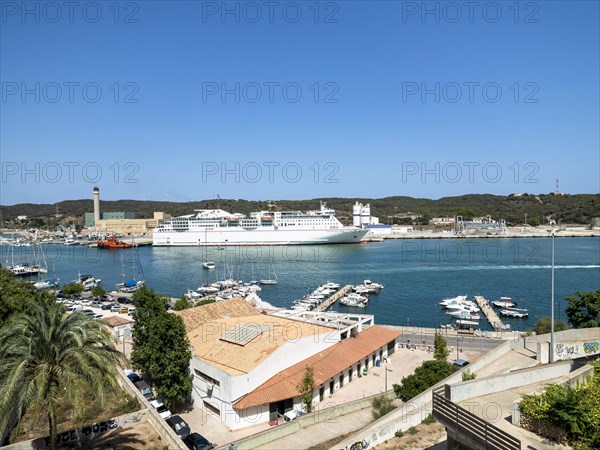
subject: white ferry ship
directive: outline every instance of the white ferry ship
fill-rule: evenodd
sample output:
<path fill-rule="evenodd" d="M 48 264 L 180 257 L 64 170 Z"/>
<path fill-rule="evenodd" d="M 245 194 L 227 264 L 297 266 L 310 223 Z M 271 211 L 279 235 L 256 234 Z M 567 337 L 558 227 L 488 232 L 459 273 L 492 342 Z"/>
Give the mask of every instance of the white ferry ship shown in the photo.
<path fill-rule="evenodd" d="M 306 212 L 294 211 L 264 211 L 253 213 L 248 217 L 242 214 L 233 214 L 221 209 L 210 209 L 196 210 L 195 214 L 173 218 L 160 224 L 153 232 L 153 246 L 210 246 L 257 245 L 303 245 L 326 244 L 359 243 L 369 230 L 345 226 L 335 217 L 335 211 L 327 207 L 322 201 L 320 210 Z"/>

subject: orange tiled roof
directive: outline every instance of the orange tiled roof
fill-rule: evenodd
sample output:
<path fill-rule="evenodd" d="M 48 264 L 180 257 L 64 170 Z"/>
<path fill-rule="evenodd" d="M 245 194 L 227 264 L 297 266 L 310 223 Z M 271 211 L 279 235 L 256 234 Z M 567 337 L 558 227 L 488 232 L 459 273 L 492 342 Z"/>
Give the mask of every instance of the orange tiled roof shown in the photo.
<path fill-rule="evenodd" d="M 307 366 L 312 367 L 316 386 L 321 385 L 356 363 L 399 336 L 402 333 L 380 326 L 371 326 L 360 333 L 354 338 L 349 338 L 278 373 L 234 404 L 234 408 L 239 410 L 292 398 L 299 395 L 296 387 L 303 376 Z"/>

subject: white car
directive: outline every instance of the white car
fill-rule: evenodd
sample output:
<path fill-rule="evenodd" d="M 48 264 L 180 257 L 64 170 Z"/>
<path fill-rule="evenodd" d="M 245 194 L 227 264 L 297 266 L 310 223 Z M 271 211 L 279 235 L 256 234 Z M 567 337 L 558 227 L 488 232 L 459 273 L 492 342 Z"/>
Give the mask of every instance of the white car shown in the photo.
<path fill-rule="evenodd" d="M 161 417 L 161 418 L 166 419 L 170 418 L 172 415 L 171 411 L 165 406 L 161 400 L 157 399 L 150 401 L 150 403 L 156 410 Z"/>

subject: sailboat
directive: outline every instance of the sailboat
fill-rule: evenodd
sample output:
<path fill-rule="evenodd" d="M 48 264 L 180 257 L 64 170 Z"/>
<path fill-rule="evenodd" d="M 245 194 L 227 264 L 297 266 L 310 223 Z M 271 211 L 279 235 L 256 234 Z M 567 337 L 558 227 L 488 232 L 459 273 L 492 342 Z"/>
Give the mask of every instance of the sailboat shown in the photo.
<path fill-rule="evenodd" d="M 262 279 L 260 280 L 260 284 L 265 285 L 274 285 L 278 284 L 277 275 L 276 275 L 274 267 L 272 261 L 270 262 L 269 273 L 269 277 L 271 278 L 266 279 Z"/>
<path fill-rule="evenodd" d="M 34 283 L 34 287 L 39 290 L 46 289 L 58 286 L 60 281 L 55 275 L 54 264 L 53 265 L 53 277 L 43 280 L 39 277 L 37 282 Z M 45 256 L 44 258 L 44 263 L 45 261 Z"/>
<path fill-rule="evenodd" d="M 130 257 L 132 265 L 132 277 L 129 281 L 125 281 L 125 259 L 127 258 L 122 258 L 122 265 L 123 271 L 122 276 L 124 281 L 115 285 L 118 292 L 131 293 L 141 288 L 145 284 L 143 272 L 141 264 L 136 250 L 135 244 L 132 248 L 131 256 Z M 136 271 L 139 276 L 140 279 L 136 279 Z"/>
<path fill-rule="evenodd" d="M 208 260 L 207 255 L 207 229 L 205 226 L 205 244 L 204 248 L 205 254 L 204 261 L 201 266 L 205 269 L 210 270 L 214 269 L 217 265 L 213 262 Z"/>

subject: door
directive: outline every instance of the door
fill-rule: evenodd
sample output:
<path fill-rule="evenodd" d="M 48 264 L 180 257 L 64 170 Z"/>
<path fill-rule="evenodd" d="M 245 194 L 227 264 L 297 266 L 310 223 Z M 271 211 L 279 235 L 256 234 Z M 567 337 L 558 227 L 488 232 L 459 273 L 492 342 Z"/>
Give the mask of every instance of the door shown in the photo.
<path fill-rule="evenodd" d="M 329 389 L 330 395 L 334 392 L 334 382 L 335 381 L 331 380 L 329 385 Z"/>
<path fill-rule="evenodd" d="M 324 399 L 324 386 L 321 386 L 319 392 L 319 400 L 321 403 Z"/>

